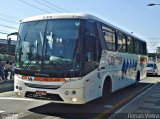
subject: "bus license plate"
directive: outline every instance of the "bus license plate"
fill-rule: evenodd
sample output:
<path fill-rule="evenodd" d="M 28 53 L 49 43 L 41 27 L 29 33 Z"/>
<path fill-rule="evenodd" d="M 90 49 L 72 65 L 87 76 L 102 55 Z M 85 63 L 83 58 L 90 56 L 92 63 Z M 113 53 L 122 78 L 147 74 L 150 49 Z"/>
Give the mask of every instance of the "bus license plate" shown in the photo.
<path fill-rule="evenodd" d="M 45 91 L 36 91 L 36 95 L 41 96 L 46 96 L 47 94 L 47 92 Z"/>

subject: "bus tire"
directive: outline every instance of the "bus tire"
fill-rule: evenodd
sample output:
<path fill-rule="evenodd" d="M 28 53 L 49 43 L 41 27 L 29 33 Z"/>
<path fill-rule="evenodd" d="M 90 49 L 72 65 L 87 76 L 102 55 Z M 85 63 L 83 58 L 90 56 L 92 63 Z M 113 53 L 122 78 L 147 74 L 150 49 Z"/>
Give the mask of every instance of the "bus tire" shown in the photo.
<path fill-rule="evenodd" d="M 138 70 L 136 77 L 134 86 L 137 87 L 138 83 L 140 80 L 140 72 Z"/>
<path fill-rule="evenodd" d="M 105 99 L 109 97 L 111 93 L 111 84 L 112 86 L 111 79 L 109 78 L 107 78 L 104 83 L 103 88 L 102 94 L 102 98 Z"/>

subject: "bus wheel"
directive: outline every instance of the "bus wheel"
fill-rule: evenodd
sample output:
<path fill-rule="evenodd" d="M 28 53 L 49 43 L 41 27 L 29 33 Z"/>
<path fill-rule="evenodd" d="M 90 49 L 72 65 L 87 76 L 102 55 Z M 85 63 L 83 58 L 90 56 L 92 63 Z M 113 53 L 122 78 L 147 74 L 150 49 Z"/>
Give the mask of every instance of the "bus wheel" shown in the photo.
<path fill-rule="evenodd" d="M 104 82 L 103 89 L 102 96 L 103 100 L 104 98 L 108 98 L 110 96 L 111 92 L 111 81 L 109 79 L 105 79 L 107 80 Z"/>
<path fill-rule="evenodd" d="M 136 78 L 136 80 L 134 86 L 136 87 L 137 86 L 139 81 L 140 81 L 140 72 L 138 72 Z"/>

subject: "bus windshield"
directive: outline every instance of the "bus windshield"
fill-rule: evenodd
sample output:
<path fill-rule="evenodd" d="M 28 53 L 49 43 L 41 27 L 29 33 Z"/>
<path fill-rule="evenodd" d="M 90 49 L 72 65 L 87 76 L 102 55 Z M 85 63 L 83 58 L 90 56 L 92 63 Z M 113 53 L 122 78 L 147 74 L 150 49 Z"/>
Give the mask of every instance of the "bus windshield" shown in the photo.
<path fill-rule="evenodd" d="M 62 71 L 67 70 L 65 71 L 79 70 L 80 66 L 80 41 L 79 37 L 80 25 L 80 20 L 76 19 L 77 20 L 71 19 L 54 19 L 56 20 L 51 20 L 35 21 L 23 23 L 20 25 L 19 34 L 16 50 L 16 66 L 17 68 L 21 68 L 29 70 L 39 70 L 58 71 L 56 70 Z"/>

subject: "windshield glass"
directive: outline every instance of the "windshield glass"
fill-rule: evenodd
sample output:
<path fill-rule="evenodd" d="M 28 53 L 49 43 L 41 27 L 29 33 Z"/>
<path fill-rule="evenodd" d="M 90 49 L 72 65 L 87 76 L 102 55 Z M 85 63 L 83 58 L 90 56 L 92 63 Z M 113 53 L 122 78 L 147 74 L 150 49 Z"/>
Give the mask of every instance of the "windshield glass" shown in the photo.
<path fill-rule="evenodd" d="M 40 67 L 42 55 L 42 50 L 44 39 L 45 27 L 46 21 L 38 21 L 36 22 L 30 22 L 21 24 L 20 28 L 19 33 L 18 41 L 16 49 L 16 66 L 19 67 L 28 68 L 29 64 L 30 65 L 37 67 Z"/>
<path fill-rule="evenodd" d="M 22 23 L 20 27 L 18 41 L 16 49 L 16 67 L 21 68 L 23 68 L 29 70 L 46 70 L 53 71 L 58 69 L 58 70 L 62 71 L 62 69 L 67 71 L 78 70 L 79 70 L 80 60 L 79 62 L 80 52 L 79 32 L 80 26 L 80 20 L 67 19 L 63 20 L 60 20 L 56 19 L 58 20 L 38 21 Z"/>
<path fill-rule="evenodd" d="M 147 64 L 147 67 L 153 67 L 153 64 Z"/>

